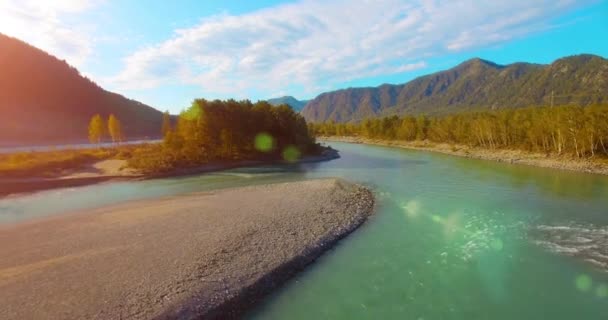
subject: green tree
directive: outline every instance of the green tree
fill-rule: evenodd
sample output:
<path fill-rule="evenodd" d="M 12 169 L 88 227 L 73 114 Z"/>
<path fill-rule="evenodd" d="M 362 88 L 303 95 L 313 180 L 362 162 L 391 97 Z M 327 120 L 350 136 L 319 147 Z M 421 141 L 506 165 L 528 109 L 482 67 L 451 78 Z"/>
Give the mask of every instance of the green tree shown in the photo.
<path fill-rule="evenodd" d="M 111 138 L 114 143 L 118 142 L 122 142 L 124 137 L 123 134 L 122 127 L 121 123 L 114 114 L 111 114 L 108 119 L 108 131 Z"/>
<path fill-rule="evenodd" d="M 99 144 L 102 140 L 105 135 L 105 127 L 103 118 L 98 113 L 91 118 L 88 129 L 89 142 Z"/>

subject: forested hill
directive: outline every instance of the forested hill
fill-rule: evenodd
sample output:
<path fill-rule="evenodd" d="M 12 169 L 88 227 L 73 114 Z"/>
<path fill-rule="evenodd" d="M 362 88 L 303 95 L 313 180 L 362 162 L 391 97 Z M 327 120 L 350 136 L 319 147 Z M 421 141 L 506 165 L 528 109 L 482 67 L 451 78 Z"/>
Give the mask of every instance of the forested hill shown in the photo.
<path fill-rule="evenodd" d="M 299 100 L 291 96 L 282 96 L 284 97 L 269 99 L 268 101 L 271 105 L 276 106 L 278 106 L 284 104 L 289 105 L 294 111 L 299 112 L 302 110 L 309 101 L 307 100 Z"/>
<path fill-rule="evenodd" d="M 62 60 L 19 40 L 0 34 L 0 113 L 0 144 L 68 143 L 73 142 L 86 141 L 88 121 L 97 112 L 106 118 L 111 113 L 115 114 L 121 122 L 127 139 L 160 136 L 162 113 L 146 105 L 105 90 L 83 76 L 75 69 Z"/>
<path fill-rule="evenodd" d="M 518 63 L 507 65 L 500 65 L 481 59 L 470 59 L 451 69 L 420 77 L 405 84 L 363 88 L 351 88 L 322 94 L 309 102 L 302 112 L 306 119 L 315 122 L 332 121 L 340 122 L 357 121 L 370 117 L 411 114 L 443 114 L 472 109 L 488 108 L 493 109 L 546 105 L 550 105 L 552 100 L 555 105 L 584 105 L 608 103 L 608 60 L 594 55 L 578 55 L 559 59 L 549 65 Z"/>

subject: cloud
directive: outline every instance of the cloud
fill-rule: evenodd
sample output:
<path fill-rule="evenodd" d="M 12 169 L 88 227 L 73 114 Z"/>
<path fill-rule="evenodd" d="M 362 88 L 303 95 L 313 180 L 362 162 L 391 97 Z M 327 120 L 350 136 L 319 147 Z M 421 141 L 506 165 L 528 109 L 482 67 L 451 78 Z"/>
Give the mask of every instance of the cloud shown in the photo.
<path fill-rule="evenodd" d="M 0 0 L 0 32 L 25 41 L 62 59 L 66 59 L 70 63 L 76 66 L 81 66 L 92 51 L 91 39 L 76 25 L 67 23 L 65 19 L 84 12 L 95 6 L 100 0 L 56 0 L 48 1 L 26 0 Z"/>
<path fill-rule="evenodd" d="M 308 0 L 269 8 L 241 15 L 224 14 L 206 19 L 191 28 L 176 30 L 172 38 L 134 53 L 124 59 L 125 66 L 122 71 L 110 80 L 114 85 L 129 89 L 155 88 L 164 85 L 198 85 L 208 94 L 244 97 L 253 91 L 260 93 L 282 92 L 293 86 L 302 87 L 309 91 L 347 81 L 373 76 L 407 72 L 426 67 L 427 58 L 502 43 L 550 27 L 552 19 L 586 2 L 571 0 L 552 1 L 544 0 L 478 1 L 444 1 L 422 0 L 408 1 L 386 0 Z"/>

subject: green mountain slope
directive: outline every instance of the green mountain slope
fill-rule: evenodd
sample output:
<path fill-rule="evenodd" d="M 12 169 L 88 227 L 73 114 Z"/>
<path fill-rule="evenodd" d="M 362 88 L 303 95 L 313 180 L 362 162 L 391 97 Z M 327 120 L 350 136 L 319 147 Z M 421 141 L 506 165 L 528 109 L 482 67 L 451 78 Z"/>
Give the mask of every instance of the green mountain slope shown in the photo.
<path fill-rule="evenodd" d="M 146 105 L 105 90 L 81 75 L 75 68 L 47 53 L 19 40 L 0 34 L 0 113 L 0 144 L 31 144 L 66 143 L 86 141 L 88 121 L 94 114 L 99 113 L 106 118 L 113 112 L 123 124 L 125 134 L 128 139 L 160 136 L 162 113 Z"/>
<path fill-rule="evenodd" d="M 307 100 L 298 100 L 295 98 L 291 96 L 284 96 L 279 98 L 275 98 L 267 100 L 271 105 L 277 106 L 282 104 L 286 104 L 290 106 L 294 111 L 299 112 L 304 108 L 309 101 Z"/>
<path fill-rule="evenodd" d="M 553 99 L 555 105 L 565 105 L 570 104 L 583 105 L 608 103 L 608 60 L 595 55 L 579 55 L 560 59 L 549 65 L 543 65 L 524 63 L 516 63 L 504 66 L 480 59 L 470 59 L 451 69 L 420 77 L 405 84 L 363 88 L 351 88 L 322 94 L 309 102 L 302 112 L 307 120 L 317 122 L 332 120 L 338 122 L 357 121 L 364 118 L 397 114 L 439 114 L 479 108 L 498 108 L 521 107 L 535 105 L 549 105 Z"/>

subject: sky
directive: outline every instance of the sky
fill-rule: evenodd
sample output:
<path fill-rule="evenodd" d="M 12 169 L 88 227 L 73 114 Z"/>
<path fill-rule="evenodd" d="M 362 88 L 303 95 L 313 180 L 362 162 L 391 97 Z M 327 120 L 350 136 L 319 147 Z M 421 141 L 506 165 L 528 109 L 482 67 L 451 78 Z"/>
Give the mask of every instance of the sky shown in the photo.
<path fill-rule="evenodd" d="M 188 106 L 194 98 L 221 99 L 228 98 L 258 100 L 287 95 L 309 100 L 322 92 L 349 87 L 376 86 L 385 83 L 404 83 L 419 76 L 450 68 L 467 59 L 478 57 L 501 64 L 517 62 L 549 63 L 561 57 L 583 53 L 595 54 L 608 58 L 608 1 L 586 0 L 512 0 L 506 1 L 444 0 L 315 0 L 293 1 L 267 0 L 246 1 L 150 0 L 0 0 L 0 32 L 18 38 L 65 60 L 101 86 L 160 109 L 176 113 Z"/>

